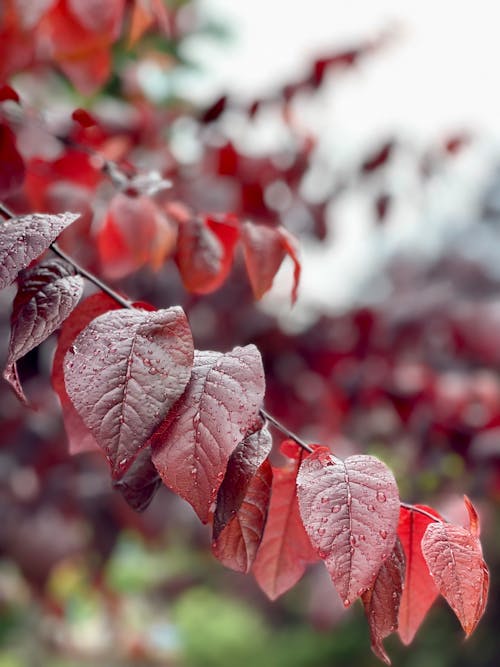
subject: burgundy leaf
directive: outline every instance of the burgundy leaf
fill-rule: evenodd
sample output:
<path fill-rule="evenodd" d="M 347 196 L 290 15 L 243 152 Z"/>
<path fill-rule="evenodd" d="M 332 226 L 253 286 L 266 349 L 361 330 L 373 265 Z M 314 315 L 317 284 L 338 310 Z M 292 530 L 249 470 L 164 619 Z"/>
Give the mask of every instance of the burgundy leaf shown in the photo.
<path fill-rule="evenodd" d="M 221 532 L 237 513 L 246 495 L 248 486 L 252 481 L 258 469 L 267 457 L 271 449 L 272 439 L 268 429 L 264 427 L 246 437 L 237 447 L 230 456 L 224 479 L 219 489 L 217 496 L 216 510 L 214 515 L 213 530 L 213 538 L 216 540 Z"/>
<path fill-rule="evenodd" d="M 211 508 L 223 479 L 229 458 L 244 436 L 255 428 L 265 389 L 264 376 L 260 354 L 255 346 L 250 345 L 225 354 L 210 351 L 196 352 L 191 379 L 184 394 L 152 439 L 154 463 L 166 485 L 189 502 L 204 523 L 208 521 Z"/>
<path fill-rule="evenodd" d="M 382 564 L 392 551 L 395 542 L 400 503 L 397 485 L 391 472 L 386 465 L 374 457 L 362 455 L 350 457 L 344 461 L 332 457 L 327 448 L 319 448 L 302 462 L 297 481 L 297 490 L 302 521 L 313 545 L 324 560 L 334 584 L 345 606 L 348 606 L 372 584 Z"/>
<path fill-rule="evenodd" d="M 148 507 L 152 500 L 162 481 L 158 473 L 151 460 L 151 450 L 149 446 L 141 450 L 129 468 L 120 480 L 113 482 L 113 487 L 119 491 L 130 506 L 138 512 L 142 512 Z"/>
<path fill-rule="evenodd" d="M 180 307 L 152 312 L 122 309 L 105 313 L 92 321 L 78 336 L 66 354 L 64 365 L 64 374 L 67 392 L 83 421 L 105 453 L 113 469 L 113 478 L 120 479 L 184 390 L 189 380 L 193 355 L 192 336 L 184 313 Z"/>
<path fill-rule="evenodd" d="M 438 595 L 438 590 L 431 576 L 427 565 L 422 553 L 421 542 L 428 525 L 433 522 L 431 518 L 417 511 L 421 509 L 441 520 L 439 514 L 431 508 L 423 505 L 415 505 L 415 509 L 401 508 L 398 529 L 398 535 L 404 550 L 406 559 L 405 582 L 399 611 L 398 632 L 404 644 L 408 645 L 412 640 L 429 609 Z"/>
<path fill-rule="evenodd" d="M 429 523 L 422 540 L 422 552 L 439 591 L 447 601 L 457 616 L 467 636 L 473 632 L 483 613 L 486 605 L 489 582 L 489 571 L 483 559 L 481 545 L 477 536 L 460 526 L 439 522 Z"/>
<path fill-rule="evenodd" d="M 384 638 L 396 631 L 398 624 L 398 614 L 403 587 L 405 564 L 404 553 L 400 542 L 397 538 L 394 548 L 390 556 L 382 565 L 372 586 L 362 594 L 362 600 L 369 623 L 372 651 L 387 664 L 392 664 L 382 644 Z"/>
<path fill-rule="evenodd" d="M 303 575 L 307 564 L 318 560 L 318 556 L 311 543 L 302 523 L 297 500 L 296 487 L 297 472 L 300 461 L 296 460 L 284 468 L 274 468 L 271 497 L 267 521 L 261 543 L 252 570 L 259 586 L 271 600 L 278 598 L 296 584 Z"/>
<path fill-rule="evenodd" d="M 18 278 L 18 291 L 13 304 L 13 311 L 11 317 L 11 335 L 4 377 L 12 386 L 21 400 L 26 400 L 18 379 L 16 363 L 19 359 L 41 343 L 61 325 L 78 303 L 83 291 L 83 278 L 75 273 L 69 265 L 56 259 L 54 259 L 20 272 Z"/>
<path fill-rule="evenodd" d="M 239 233 L 237 219 L 229 214 L 218 219 L 213 217 L 197 218 L 188 218 L 179 225 L 176 259 L 184 286 L 190 291 L 201 294 L 209 293 L 219 288 L 228 276 L 232 265 L 234 249 Z"/>
<path fill-rule="evenodd" d="M 19 190 L 24 180 L 25 174 L 25 169 L 24 162 L 16 147 L 15 135 L 7 125 L 0 123 L 0 197 L 5 198 Z"/>
<path fill-rule="evenodd" d="M 294 264 L 294 282 L 291 294 L 292 302 L 296 301 L 301 268 L 298 258 L 297 244 L 294 237 L 282 227 L 275 228 L 264 225 L 257 225 L 246 221 L 242 226 L 241 231 L 245 261 L 250 281 L 255 298 L 259 299 L 271 288 L 276 274 L 285 256 L 289 255 Z"/>
<path fill-rule="evenodd" d="M 119 304 L 103 292 L 97 292 L 81 302 L 64 322 L 59 335 L 58 343 L 54 357 L 51 377 L 53 386 L 60 400 L 65 428 L 69 443 L 69 450 L 72 455 L 86 451 L 100 450 L 94 438 L 73 405 L 67 393 L 64 378 L 64 360 L 67 352 L 80 332 L 94 319 L 107 311 L 119 309 Z"/>
<path fill-rule="evenodd" d="M 214 554 L 225 566 L 240 572 L 248 573 L 254 562 L 258 547 L 261 541 L 266 521 L 271 491 L 272 478 L 273 474 L 271 465 L 267 458 L 254 474 L 245 489 L 245 494 L 236 512 L 232 517 L 217 534 L 212 543 L 212 549 Z"/>
<path fill-rule="evenodd" d="M 12 283 L 16 278 L 19 271 L 27 267 L 31 262 L 42 254 L 65 228 L 77 219 L 80 215 L 71 213 L 61 214 L 32 214 L 6 221 L 0 227 L 0 290 Z"/>

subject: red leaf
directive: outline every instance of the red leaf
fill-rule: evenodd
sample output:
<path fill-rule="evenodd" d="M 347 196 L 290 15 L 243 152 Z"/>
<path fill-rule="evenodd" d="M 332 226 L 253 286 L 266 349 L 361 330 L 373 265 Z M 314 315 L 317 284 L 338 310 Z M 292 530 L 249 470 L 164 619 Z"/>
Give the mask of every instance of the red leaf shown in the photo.
<path fill-rule="evenodd" d="M 15 135 L 7 125 L 0 123 L 0 197 L 4 198 L 9 196 L 21 188 L 25 175 L 25 169 L 24 162 L 16 147 Z"/>
<path fill-rule="evenodd" d="M 120 492 L 126 501 L 135 511 L 140 512 L 144 511 L 149 505 L 162 482 L 158 473 L 151 460 L 151 450 L 149 446 L 140 451 L 133 463 L 120 480 L 113 482 L 113 487 Z"/>
<path fill-rule="evenodd" d="M 465 528 L 442 522 L 429 523 L 422 540 L 422 551 L 430 572 L 440 592 L 447 601 L 457 616 L 467 636 L 473 632 L 483 613 L 486 605 L 489 582 L 489 571 L 483 559 L 481 545 L 478 538 Z"/>
<path fill-rule="evenodd" d="M 235 514 L 222 529 L 212 543 L 212 549 L 215 556 L 227 567 L 240 572 L 248 573 L 254 562 L 262 537 L 266 521 L 270 498 L 273 472 L 269 461 L 265 460 L 255 473 L 246 487 L 245 494 L 239 507 Z"/>
<path fill-rule="evenodd" d="M 238 237 L 237 221 L 231 214 L 218 219 L 213 217 L 197 218 L 190 218 L 179 225 L 178 244 L 176 259 L 184 286 L 190 291 L 200 294 L 206 294 L 219 288 L 226 279 L 230 271 L 233 259 L 234 246 Z"/>
<path fill-rule="evenodd" d="M 395 631 L 398 623 L 398 613 L 403 587 L 405 564 L 404 553 L 400 542 L 397 538 L 394 548 L 390 556 L 382 565 L 372 586 L 362 594 L 362 600 L 369 623 L 372 651 L 387 664 L 392 664 L 382 644 L 383 639 Z"/>
<path fill-rule="evenodd" d="M 308 537 L 301 520 L 296 491 L 296 478 L 300 461 L 295 461 L 285 468 L 274 468 L 271 497 L 267 521 L 261 543 L 252 570 L 259 586 L 271 600 L 275 600 L 295 585 L 303 575 L 307 564 L 318 561 L 318 556 Z"/>
<path fill-rule="evenodd" d="M 98 123 L 94 117 L 86 110 L 81 108 L 76 108 L 73 112 L 71 116 L 72 119 L 86 129 L 92 127 L 96 127 Z"/>
<path fill-rule="evenodd" d="M 264 394 L 265 384 L 261 358 L 256 346 L 250 345 L 225 354 L 210 351 L 196 352 L 191 379 L 184 394 L 152 439 L 153 461 L 165 484 L 191 504 L 203 523 L 208 521 L 212 505 L 225 474 L 229 458 L 244 436 L 255 428 Z"/>
<path fill-rule="evenodd" d="M 72 455 L 86 451 L 100 450 L 94 438 L 73 405 L 67 393 L 64 378 L 64 361 L 66 354 L 76 338 L 88 325 L 92 320 L 106 312 L 122 308 L 116 301 L 104 293 L 99 292 L 82 301 L 65 321 L 61 329 L 54 358 L 52 372 L 52 384 L 60 399 L 65 428 L 69 443 L 69 450 Z"/>
<path fill-rule="evenodd" d="M 19 271 L 27 267 L 31 262 L 42 254 L 65 228 L 80 216 L 69 212 L 57 215 L 47 214 L 32 214 L 6 221 L 0 227 L 0 290 L 12 283 L 16 278 Z"/>
<path fill-rule="evenodd" d="M 114 479 L 120 479 L 183 392 L 189 380 L 193 355 L 192 336 L 182 308 L 174 308 L 152 312 L 122 309 L 105 313 L 95 319 L 79 334 L 66 354 L 64 365 L 64 374 L 67 392 L 83 421 L 105 453 L 112 467 Z"/>
<path fill-rule="evenodd" d="M 386 164 L 390 158 L 394 148 L 394 142 L 391 140 L 386 142 L 375 152 L 366 159 L 361 166 L 361 172 L 366 174 L 377 170 Z"/>
<path fill-rule="evenodd" d="M 464 502 L 469 518 L 469 530 L 473 536 L 479 538 L 480 532 L 480 523 L 478 514 L 475 508 L 469 498 L 464 494 Z"/>
<path fill-rule="evenodd" d="M 302 462 L 297 481 L 297 491 L 302 519 L 307 533 L 323 559 L 344 605 L 348 606 L 372 584 L 382 564 L 392 551 L 395 542 L 400 503 L 397 485 L 391 472 L 384 463 L 371 456 L 352 456 L 343 461 L 332 457 L 327 448 L 319 448 Z"/>
<path fill-rule="evenodd" d="M 20 98 L 17 92 L 10 86 L 6 84 L 2 84 L 4 85 L 0 85 L 0 103 L 8 100 L 13 101 L 20 104 Z"/>
<path fill-rule="evenodd" d="M 227 97 L 224 95 L 218 99 L 207 109 L 203 113 L 200 118 L 200 123 L 207 124 L 213 122 L 219 118 L 225 110 L 227 102 Z"/>
<path fill-rule="evenodd" d="M 110 47 L 117 38 L 120 30 L 123 8 L 123 0 L 114 0 L 104 3 L 93 0 L 89 3 L 85 0 L 59 0 L 43 18 L 38 27 L 38 33 L 45 46 L 49 47 L 51 56 L 80 92 L 86 95 L 92 94 L 107 80 L 110 70 Z"/>
<path fill-rule="evenodd" d="M 401 507 L 398 531 L 398 535 L 404 549 L 406 560 L 406 567 L 404 588 L 400 606 L 398 624 L 398 631 L 402 641 L 407 645 L 411 642 L 429 609 L 438 595 L 438 590 L 432 578 L 422 553 L 421 544 L 422 538 L 428 525 L 432 523 L 432 519 L 414 510 Z M 439 514 L 431 508 L 423 505 L 414 506 L 423 510 L 440 519 Z"/>
<path fill-rule="evenodd" d="M 213 537 L 215 541 L 224 528 L 234 517 L 238 511 L 246 495 L 248 486 L 252 481 L 258 469 L 270 453 L 272 445 L 272 439 L 269 430 L 265 427 L 248 435 L 236 448 L 229 459 L 224 479 L 218 491 L 213 526 Z"/>
<path fill-rule="evenodd" d="M 100 0 L 67 0 L 68 8 L 71 13 L 84 28 L 90 31 L 98 33 L 107 33 L 113 38 L 117 38 L 120 33 L 121 24 L 124 6 L 124 0 L 108 0 L 104 3 Z"/>
<path fill-rule="evenodd" d="M 23 356 L 42 342 L 61 325 L 75 307 L 80 299 L 83 291 L 83 278 L 75 273 L 69 265 L 56 258 L 21 272 L 18 277 L 18 291 L 14 301 L 11 319 L 11 334 L 4 378 L 11 383 L 20 400 L 26 401 L 17 376 L 16 362 Z"/>
<path fill-rule="evenodd" d="M 156 21 L 164 33 L 168 36 L 170 33 L 169 19 L 166 7 L 161 0 L 135 0 L 130 21 L 128 44 L 129 48 L 133 46 L 142 36 L 147 29 Z"/>
<path fill-rule="evenodd" d="M 284 258 L 288 253 L 294 264 L 294 283 L 291 294 L 293 304 L 296 300 L 301 268 L 298 258 L 295 238 L 282 227 L 274 228 L 263 225 L 257 225 L 246 221 L 242 226 L 241 231 L 245 261 L 253 292 L 256 299 L 260 299 L 272 286 L 274 278 Z"/>
<path fill-rule="evenodd" d="M 150 198 L 145 196 L 133 197 L 120 193 L 111 200 L 106 217 L 97 237 L 98 248 L 104 272 L 110 278 L 117 279 L 134 272 L 146 263 L 150 263 L 155 268 L 159 268 L 174 247 L 176 238 L 175 228 L 161 213 L 157 206 Z"/>

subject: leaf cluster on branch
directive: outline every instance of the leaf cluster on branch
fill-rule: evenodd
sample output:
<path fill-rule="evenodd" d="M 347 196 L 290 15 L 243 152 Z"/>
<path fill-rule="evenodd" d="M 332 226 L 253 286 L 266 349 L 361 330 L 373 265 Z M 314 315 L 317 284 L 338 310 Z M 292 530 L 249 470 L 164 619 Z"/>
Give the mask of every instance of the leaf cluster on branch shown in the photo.
<path fill-rule="evenodd" d="M 253 343 L 221 351 L 195 349 L 190 324 L 181 306 L 156 309 L 145 302 L 134 302 L 110 286 L 144 269 L 160 270 L 172 258 L 183 286 L 192 295 L 208 295 L 229 282 L 240 255 L 255 299 L 268 293 L 285 258 L 292 267 L 291 302 L 296 302 L 301 268 L 295 230 L 307 231 L 320 240 L 326 237 L 325 211 L 336 203 L 339 194 L 361 182 L 369 182 L 376 222 L 386 221 L 393 197 L 381 177 L 399 146 L 389 137 L 349 172 L 337 176 L 319 199 L 304 195 L 303 182 L 318 165 L 317 138 L 295 121 L 294 100 L 317 90 L 379 47 L 383 38 L 317 58 L 303 76 L 281 87 L 277 94 L 244 103 L 225 94 L 204 109 L 188 109 L 199 140 L 200 157 L 195 165 L 184 165 L 164 139 L 163 130 L 184 119 L 186 108 L 153 109 L 137 82 L 137 71 L 131 66 L 125 124 L 100 112 L 74 108 L 55 129 L 7 83 L 7 77 L 29 68 L 51 68 L 64 74 L 81 94 L 90 95 L 111 81 L 113 49 L 125 41 L 129 49 L 156 28 L 168 43 L 169 58 L 180 56 L 175 43 L 182 37 L 181 1 L 168 7 L 159 0 L 92 2 L 77 0 L 41 0 L 31 3 L 8 0 L 0 10 L 0 190 L 2 221 L 0 229 L 0 290 L 17 283 L 4 377 L 22 402 L 28 403 L 17 370 L 18 361 L 57 331 L 58 337 L 52 367 L 52 384 L 59 400 L 71 454 L 100 450 L 109 464 L 112 485 L 136 511 L 145 511 L 162 484 L 187 501 L 212 532 L 212 552 L 227 568 L 251 574 L 272 601 L 294 586 L 311 563 L 323 562 L 345 607 L 360 599 L 366 614 L 374 653 L 389 664 L 382 640 L 395 631 L 409 645 L 438 594 L 446 598 L 468 637 L 485 610 L 490 576 L 482 555 L 477 512 L 467 497 L 468 526 L 449 523 L 429 506 L 402 503 L 392 471 L 375 456 L 357 455 L 342 459 L 327 446 L 304 442 L 265 409 L 266 382 L 260 351 Z M 231 137 L 213 129 L 229 110 L 253 123 L 268 106 L 277 109 L 292 140 L 290 149 L 263 156 L 245 154 Z M 438 167 L 443 156 L 457 153 L 467 139 L 458 135 L 418 158 L 423 173 Z M 400 381 L 403 397 L 391 386 L 403 420 L 409 420 L 407 393 L 413 401 L 411 382 Z M 286 436 L 276 453 L 269 426 Z M 89 296 L 84 292 L 84 278 L 99 289 Z M 343 377 L 348 385 L 352 379 L 344 367 Z"/>

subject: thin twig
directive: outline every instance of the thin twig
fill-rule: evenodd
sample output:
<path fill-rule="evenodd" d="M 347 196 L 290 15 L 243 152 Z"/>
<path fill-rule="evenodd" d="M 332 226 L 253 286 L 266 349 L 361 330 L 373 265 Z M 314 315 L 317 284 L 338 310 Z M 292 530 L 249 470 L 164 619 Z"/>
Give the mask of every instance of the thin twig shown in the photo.
<path fill-rule="evenodd" d="M 80 274 L 125 308 L 134 309 L 133 303 L 125 299 L 93 274 L 82 267 L 70 256 L 65 253 L 56 243 L 52 243 L 49 247 L 54 253 L 67 262 Z M 275 426 L 279 431 L 298 444 L 305 451 L 312 453 L 313 449 L 303 440 L 279 421 L 265 409 L 261 407 L 260 412 L 261 416 Z M 423 509 L 411 504 L 401 502 L 400 506 L 412 511 L 419 513 L 435 522 L 444 522 L 441 518 L 435 516 Z M 17 217 L 6 205 L 0 202 L 0 213 L 6 217 L 11 219 Z"/>
<path fill-rule="evenodd" d="M 68 255 L 54 242 L 49 245 L 49 247 L 54 253 L 67 262 L 73 267 L 75 271 L 84 277 L 122 306 L 129 309 L 133 309 L 133 304 L 116 292 L 92 273 L 79 265 L 72 257 Z M 8 218 L 12 219 L 17 217 L 19 217 L 0 201 L 0 212 Z"/>
<path fill-rule="evenodd" d="M 75 260 L 64 252 L 56 243 L 52 243 L 49 247 L 56 254 L 61 258 L 73 266 L 76 272 L 86 278 L 118 303 L 125 308 L 132 309 L 134 308 L 133 304 L 116 292 L 106 284 L 102 282 L 99 278 L 79 265 Z"/>
<path fill-rule="evenodd" d="M 295 441 L 302 448 L 312 454 L 313 449 L 304 441 L 286 427 L 269 413 L 265 409 L 261 408 L 260 413 L 262 417 L 270 422 L 280 431 L 289 438 Z"/>
<path fill-rule="evenodd" d="M 435 522 L 443 523 L 444 521 L 442 518 L 438 517 L 423 509 L 417 506 L 403 502 L 400 502 L 400 506 L 412 511 L 419 513 Z"/>

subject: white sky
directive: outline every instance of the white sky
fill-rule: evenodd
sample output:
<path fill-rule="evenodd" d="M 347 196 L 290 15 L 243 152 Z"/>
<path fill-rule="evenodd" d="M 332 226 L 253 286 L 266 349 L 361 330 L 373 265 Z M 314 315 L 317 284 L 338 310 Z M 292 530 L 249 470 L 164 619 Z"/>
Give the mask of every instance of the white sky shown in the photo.
<path fill-rule="evenodd" d="M 390 45 L 362 62 L 353 73 L 347 73 L 335 87 L 319 92 L 317 109 L 308 110 L 310 119 L 332 153 L 355 156 L 391 133 L 425 147 L 452 131 L 471 129 L 480 139 L 474 156 L 459 163 L 450 179 L 451 191 L 447 183 L 438 184 L 423 234 L 421 214 L 411 203 L 401 207 L 394 230 L 373 231 L 362 203 L 356 196 L 342 201 L 336 219 L 335 244 L 304 248 L 304 269 L 300 301 L 305 311 L 313 305 L 335 308 L 348 304 L 355 292 L 391 248 L 419 243 L 440 243 L 440 219 L 464 216 L 477 186 L 484 182 L 491 161 L 500 147 L 500 2 L 491 0 L 306 0 L 199 0 L 208 17 L 228 26 L 235 38 L 224 44 L 195 39 L 191 56 L 205 68 L 194 93 L 199 99 L 212 100 L 221 92 L 234 92 L 246 101 L 272 90 L 280 83 L 293 81 L 314 58 L 391 30 L 395 35 Z M 402 188 L 408 187 L 401 172 Z M 270 308 L 277 307 L 271 295 Z"/>

